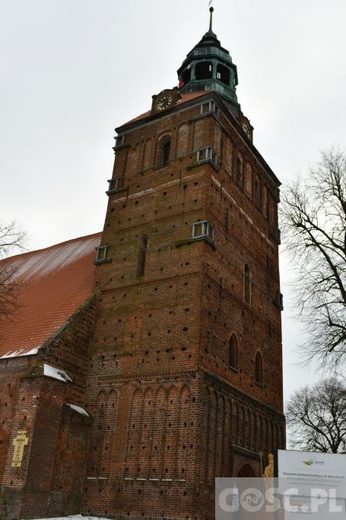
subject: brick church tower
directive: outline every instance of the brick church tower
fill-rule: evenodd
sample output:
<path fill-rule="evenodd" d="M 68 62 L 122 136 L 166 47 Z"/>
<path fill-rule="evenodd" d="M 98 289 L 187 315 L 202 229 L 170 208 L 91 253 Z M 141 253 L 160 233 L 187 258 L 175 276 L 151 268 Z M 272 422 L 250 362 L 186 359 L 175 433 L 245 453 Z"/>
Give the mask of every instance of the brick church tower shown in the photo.
<path fill-rule="evenodd" d="M 214 478 L 220 476 L 261 476 L 269 452 L 285 446 L 282 394 L 281 318 L 282 299 L 280 294 L 278 256 L 279 235 L 277 213 L 280 183 L 253 144 L 253 128 L 242 112 L 236 96 L 237 68 L 213 31 L 211 7 L 209 30 L 187 56 L 178 72 L 179 86 L 153 96 L 150 111 L 117 128 L 114 169 L 107 193 L 109 200 L 101 244 L 97 251 L 96 293 L 97 297 L 96 317 L 90 354 L 91 362 L 87 383 L 88 410 L 94 419 L 84 492 L 82 512 L 118 518 L 214 518 Z"/>

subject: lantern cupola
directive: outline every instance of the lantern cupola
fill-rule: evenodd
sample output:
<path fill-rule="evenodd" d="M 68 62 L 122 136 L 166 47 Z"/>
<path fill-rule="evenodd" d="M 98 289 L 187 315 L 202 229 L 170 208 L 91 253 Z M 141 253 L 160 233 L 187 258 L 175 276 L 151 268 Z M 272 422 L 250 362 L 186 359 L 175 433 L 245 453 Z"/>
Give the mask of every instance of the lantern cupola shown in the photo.
<path fill-rule="evenodd" d="M 198 44 L 192 49 L 177 72 L 178 73 L 180 93 L 208 90 L 214 90 L 226 100 L 239 108 L 236 93 L 236 87 L 238 83 L 237 68 L 232 59 L 228 51 L 222 47 L 216 35 L 213 31 L 213 7 L 210 7 L 210 20 L 209 29 Z"/>

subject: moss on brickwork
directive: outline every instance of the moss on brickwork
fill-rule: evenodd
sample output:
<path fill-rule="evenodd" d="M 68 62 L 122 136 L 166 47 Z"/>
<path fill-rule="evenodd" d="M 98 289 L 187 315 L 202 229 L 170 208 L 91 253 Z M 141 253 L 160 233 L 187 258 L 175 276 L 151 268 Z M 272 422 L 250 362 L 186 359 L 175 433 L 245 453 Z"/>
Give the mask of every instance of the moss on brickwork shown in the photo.
<path fill-rule="evenodd" d="M 0 520 L 22 520 L 34 518 L 46 518 L 76 515 L 80 513 L 81 501 L 80 493 L 44 492 L 28 488 L 20 494 L 9 490 L 5 490 L 4 516 L 1 516 L 2 508 L 0 511 Z M 19 507 L 19 497 L 21 501 L 21 506 L 20 510 L 15 507 Z M 0 507 L 2 506 L 1 501 L 1 494 L 0 497 Z"/>
<path fill-rule="evenodd" d="M 0 520 L 15 520 L 20 518 L 20 502 L 21 494 L 19 490 L 15 490 L 10 488 L 0 486 Z"/>

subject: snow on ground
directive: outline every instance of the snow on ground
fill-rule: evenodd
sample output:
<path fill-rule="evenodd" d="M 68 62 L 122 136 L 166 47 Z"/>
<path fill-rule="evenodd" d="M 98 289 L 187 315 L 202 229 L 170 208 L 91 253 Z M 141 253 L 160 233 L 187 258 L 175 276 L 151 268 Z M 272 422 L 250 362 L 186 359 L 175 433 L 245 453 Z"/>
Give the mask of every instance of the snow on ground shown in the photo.
<path fill-rule="evenodd" d="M 110 520 L 105 518 L 99 517 L 88 516 L 80 515 L 71 515 L 73 516 L 60 517 L 40 519 L 36 519 L 39 520 Z"/>

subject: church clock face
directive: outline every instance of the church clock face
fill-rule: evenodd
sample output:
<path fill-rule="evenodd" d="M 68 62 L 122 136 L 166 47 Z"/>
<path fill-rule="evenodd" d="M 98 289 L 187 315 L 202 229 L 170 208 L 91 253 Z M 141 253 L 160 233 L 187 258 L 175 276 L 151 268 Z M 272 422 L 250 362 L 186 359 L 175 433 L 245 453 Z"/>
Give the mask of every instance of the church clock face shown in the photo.
<path fill-rule="evenodd" d="M 172 104 L 173 100 L 173 98 L 171 94 L 165 94 L 161 96 L 156 100 L 155 105 L 156 110 L 161 111 L 162 111 L 169 108 Z"/>

